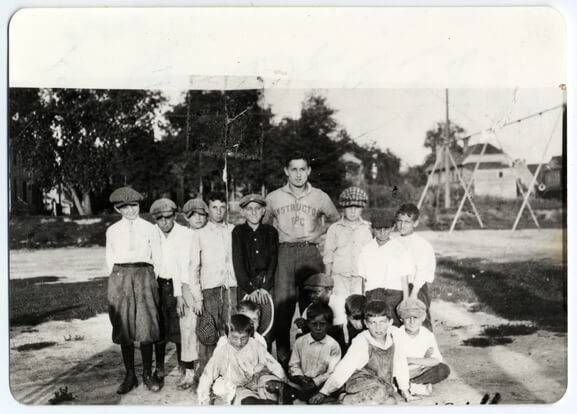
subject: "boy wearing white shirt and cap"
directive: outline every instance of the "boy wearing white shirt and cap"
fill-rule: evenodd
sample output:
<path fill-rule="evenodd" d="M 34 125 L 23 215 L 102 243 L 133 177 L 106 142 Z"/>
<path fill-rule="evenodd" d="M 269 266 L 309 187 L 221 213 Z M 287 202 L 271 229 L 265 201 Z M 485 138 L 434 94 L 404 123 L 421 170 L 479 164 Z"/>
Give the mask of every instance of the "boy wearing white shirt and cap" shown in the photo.
<path fill-rule="evenodd" d="M 177 359 L 183 375 L 179 382 L 179 386 L 192 381 L 193 376 L 194 360 L 184 362 L 181 358 L 182 353 L 181 342 L 180 319 L 186 312 L 200 312 L 199 300 L 200 292 L 197 292 L 197 299 L 187 303 L 182 294 L 182 283 L 188 281 L 190 258 L 191 234 L 189 229 L 175 222 L 176 204 L 170 199 L 162 198 L 157 200 L 151 205 L 150 212 L 156 222 L 162 252 L 157 279 L 160 299 L 161 340 L 155 344 L 156 368 L 154 375 L 155 379 L 162 386 L 164 382 L 164 364 L 167 342 L 172 342 L 176 345 Z"/>
<path fill-rule="evenodd" d="M 444 363 L 434 334 L 422 325 L 426 315 L 426 307 L 424 303 L 417 299 L 408 298 L 399 304 L 397 311 L 403 322 L 403 326 L 396 330 L 393 336 L 395 345 L 404 349 L 407 359 L 411 381 L 409 391 L 414 395 L 430 395 L 432 391 L 432 385 L 442 381 L 450 375 L 450 368 Z"/>
<path fill-rule="evenodd" d="M 161 388 L 151 374 L 153 343 L 160 339 L 160 332 L 158 308 L 159 304 L 158 286 L 155 277 L 158 272 L 160 256 L 160 241 L 155 226 L 139 217 L 139 203 L 143 198 L 141 194 L 129 187 L 123 187 L 114 191 L 110 196 L 110 202 L 114 204 L 114 209 L 123 216 L 121 220 L 110 226 L 106 232 L 106 262 L 109 273 L 108 288 L 109 316 L 113 327 L 112 334 L 113 342 L 121 345 L 123 361 L 126 371 L 125 377 L 117 391 L 118 394 L 126 394 L 138 385 L 135 372 L 134 353 L 134 342 L 139 342 L 142 356 L 143 374 L 143 382 L 149 390 L 156 392 Z"/>

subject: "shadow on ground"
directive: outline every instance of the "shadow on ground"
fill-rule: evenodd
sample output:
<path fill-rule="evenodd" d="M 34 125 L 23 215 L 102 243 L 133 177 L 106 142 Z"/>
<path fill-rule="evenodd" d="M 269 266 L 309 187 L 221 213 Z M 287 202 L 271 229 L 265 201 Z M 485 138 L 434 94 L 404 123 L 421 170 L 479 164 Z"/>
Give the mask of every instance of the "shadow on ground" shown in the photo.
<path fill-rule="evenodd" d="M 530 321 L 541 329 L 557 332 L 567 332 L 567 266 L 555 265 L 545 261 L 532 261 L 505 263 L 486 262 L 479 259 L 454 260 L 443 258 L 438 261 L 437 279 L 432 286 L 432 297 L 453 302 L 464 302 L 473 304 L 470 311 L 484 311 L 512 321 Z"/>

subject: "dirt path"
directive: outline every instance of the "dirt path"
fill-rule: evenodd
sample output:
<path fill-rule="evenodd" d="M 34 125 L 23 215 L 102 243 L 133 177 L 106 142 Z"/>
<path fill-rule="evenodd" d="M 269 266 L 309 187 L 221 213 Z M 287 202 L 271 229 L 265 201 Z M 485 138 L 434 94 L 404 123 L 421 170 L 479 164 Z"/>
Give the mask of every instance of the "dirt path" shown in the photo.
<path fill-rule="evenodd" d="M 10 330 L 10 380 L 12 393 L 19 402 L 30 404 L 46 404 L 58 389 L 66 386 L 76 398 L 72 403 L 80 404 L 181 405 L 196 404 L 196 394 L 191 391 L 176 391 L 174 386 L 178 378 L 173 349 L 169 361 L 170 372 L 164 389 L 156 394 L 147 393 L 142 385 L 129 394 L 121 398 L 114 393 L 122 376 L 120 349 L 110 342 L 111 330 L 107 315 L 102 314 L 84 321 L 76 320 L 43 323 L 33 328 L 19 327 Z M 567 335 L 541 331 L 531 335 L 514 337 L 511 344 L 479 348 L 462 345 L 463 340 L 477 336 L 482 327 L 504 324 L 511 322 L 482 312 L 471 312 L 467 304 L 435 300 L 432 305 L 433 317 L 436 321 L 434 329 L 442 352 L 452 371 L 450 378 L 435 387 L 433 396 L 414 403 L 419 405 L 478 404 L 485 393 L 501 393 L 503 403 L 549 403 L 557 401 L 566 389 Z M 505 231 L 464 231 L 451 234 L 427 232 L 422 234 L 432 242 L 439 255 L 460 258 L 480 257 L 493 261 L 543 259 L 561 263 L 561 230 L 524 230 L 516 233 Z M 67 277 L 63 281 L 79 281 L 105 275 L 102 268 L 104 248 L 84 248 L 10 252 L 11 278 L 25 278 L 41 276 L 54 276 Z M 38 342 L 48 343 L 46 348 L 31 351 L 18 350 L 19 347 Z"/>

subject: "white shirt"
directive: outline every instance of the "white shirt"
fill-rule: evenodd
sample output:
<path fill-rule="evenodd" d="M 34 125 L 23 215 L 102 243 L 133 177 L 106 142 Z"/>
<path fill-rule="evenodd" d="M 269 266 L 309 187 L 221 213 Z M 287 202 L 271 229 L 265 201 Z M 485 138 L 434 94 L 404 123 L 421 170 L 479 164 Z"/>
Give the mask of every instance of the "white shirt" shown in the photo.
<path fill-rule="evenodd" d="M 108 272 L 111 274 L 114 264 L 141 263 L 147 263 L 152 264 L 155 268 L 155 274 L 158 274 L 158 266 L 160 259 L 160 241 L 154 225 L 139 217 L 133 220 L 122 219 L 108 227 L 106 231 L 106 262 Z"/>
<path fill-rule="evenodd" d="M 326 395 L 331 394 L 344 385 L 354 372 L 363 368 L 369 361 L 369 344 L 377 347 L 381 349 L 389 349 L 393 344 L 392 334 L 397 328 L 391 327 L 386 339 L 384 345 L 374 339 L 368 330 L 361 332 L 354 338 L 350 347 L 344 357 L 337 365 L 333 373 L 328 379 L 320 392 Z M 395 378 L 400 389 L 405 390 L 409 389 L 409 371 L 405 351 L 400 347 L 395 346 L 393 358 L 393 364 L 392 371 Z"/>
<path fill-rule="evenodd" d="M 209 289 L 223 286 L 228 288 L 237 286 L 232 260 L 232 230 L 234 226 L 226 224 L 217 224 L 212 222 L 208 222 L 205 227 L 194 232 L 192 250 L 194 254 L 192 261 L 193 274 L 199 282 L 202 289 Z"/>
<path fill-rule="evenodd" d="M 190 229 L 175 222 L 171 231 L 166 235 L 156 225 L 161 248 L 161 257 L 158 275 L 160 278 L 173 280 L 174 296 L 182 296 L 182 283 L 186 283 L 190 284 L 190 266 L 192 250 L 191 241 L 192 243 L 192 233 Z M 192 284 L 193 296 L 197 297 L 196 293 L 193 288 Z"/>
<path fill-rule="evenodd" d="M 433 248 L 429 242 L 419 235 L 415 233 L 406 236 L 402 236 L 397 238 L 406 248 L 411 259 L 413 270 L 409 278 L 409 282 L 417 285 L 422 286 L 425 282 L 432 283 L 434 279 L 436 266 L 436 258 Z"/>
<path fill-rule="evenodd" d="M 410 257 L 403 244 L 399 242 L 397 238 L 388 240 L 384 245 L 379 246 L 376 240 L 373 240 L 363 247 L 360 254 L 358 263 L 359 275 L 365 279 L 365 291 L 381 288 L 396 290 L 402 290 L 402 277 L 410 275 L 413 271 L 413 266 L 411 262 Z"/>
<path fill-rule="evenodd" d="M 439 350 L 437 342 L 433 333 L 423 326 L 420 327 L 419 332 L 416 336 L 412 336 L 407 333 L 403 324 L 401 327 L 394 331 L 393 338 L 394 344 L 398 347 L 403 349 L 407 358 L 424 358 L 428 348 L 433 348 L 433 353 L 431 357 L 442 362 L 442 356 Z M 413 366 L 409 364 L 409 369 L 413 368 Z"/>
<path fill-rule="evenodd" d="M 325 264 L 332 264 L 332 274 L 349 276 L 358 275 L 357 263 L 360 252 L 364 245 L 370 242 L 372 238 L 370 223 L 362 219 L 352 222 L 342 219 L 331 225 L 328 230 L 325 238 L 323 260 Z"/>

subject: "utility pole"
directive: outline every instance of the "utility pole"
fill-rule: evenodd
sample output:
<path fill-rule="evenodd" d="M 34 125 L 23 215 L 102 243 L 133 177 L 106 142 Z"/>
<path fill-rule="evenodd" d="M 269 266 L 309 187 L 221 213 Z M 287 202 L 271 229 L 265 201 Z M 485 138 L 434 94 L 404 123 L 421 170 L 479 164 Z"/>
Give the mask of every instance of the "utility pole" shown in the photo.
<path fill-rule="evenodd" d="M 445 138 L 443 148 L 444 165 L 445 175 L 445 194 L 444 205 L 445 209 L 449 209 L 451 206 L 450 183 L 449 166 L 449 162 L 450 140 L 449 105 L 449 96 L 448 89 L 445 89 L 446 107 Z"/>

